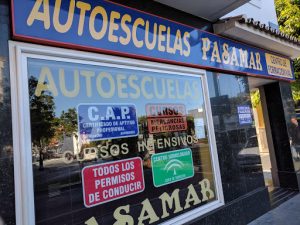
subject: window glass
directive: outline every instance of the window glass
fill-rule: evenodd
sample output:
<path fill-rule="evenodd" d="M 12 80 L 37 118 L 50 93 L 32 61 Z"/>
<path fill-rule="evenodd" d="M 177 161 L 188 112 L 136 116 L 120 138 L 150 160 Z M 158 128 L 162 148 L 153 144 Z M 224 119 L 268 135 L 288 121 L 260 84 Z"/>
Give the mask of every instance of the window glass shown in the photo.
<path fill-rule="evenodd" d="M 217 193 L 213 168 L 201 76 L 193 76 L 115 66 L 103 64 L 95 65 L 43 59 L 28 58 L 27 65 L 28 70 L 32 152 L 36 224 L 62 224 L 66 225 L 85 224 L 89 225 L 104 224 L 157 224 L 217 200 Z"/>

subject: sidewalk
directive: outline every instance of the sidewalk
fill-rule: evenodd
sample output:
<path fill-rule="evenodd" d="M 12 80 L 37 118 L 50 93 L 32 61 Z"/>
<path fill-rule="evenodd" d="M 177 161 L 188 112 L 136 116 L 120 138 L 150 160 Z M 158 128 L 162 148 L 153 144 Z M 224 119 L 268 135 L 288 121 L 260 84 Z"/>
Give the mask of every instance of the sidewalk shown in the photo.
<path fill-rule="evenodd" d="M 255 220 L 248 224 L 249 225 L 300 225 L 300 194 L 296 195 L 296 196 L 282 204 L 278 207 L 272 210 Z"/>

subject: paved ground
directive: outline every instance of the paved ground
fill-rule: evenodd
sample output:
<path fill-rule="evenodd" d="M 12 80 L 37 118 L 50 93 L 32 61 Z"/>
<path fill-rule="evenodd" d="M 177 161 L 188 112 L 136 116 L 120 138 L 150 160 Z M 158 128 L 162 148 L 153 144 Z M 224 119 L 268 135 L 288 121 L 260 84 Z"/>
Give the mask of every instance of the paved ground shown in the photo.
<path fill-rule="evenodd" d="M 272 210 L 255 220 L 249 224 L 247 225 L 300 225 L 300 194 L 299 194 L 294 197 L 286 202 L 282 204 L 278 207 Z"/>

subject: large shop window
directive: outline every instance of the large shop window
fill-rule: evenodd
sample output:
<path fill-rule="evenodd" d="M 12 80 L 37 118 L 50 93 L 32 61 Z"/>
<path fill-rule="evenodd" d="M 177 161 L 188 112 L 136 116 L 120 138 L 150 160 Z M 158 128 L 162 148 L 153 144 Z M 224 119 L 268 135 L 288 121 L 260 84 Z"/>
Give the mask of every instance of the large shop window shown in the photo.
<path fill-rule="evenodd" d="M 16 189 L 20 188 L 20 205 L 30 205 L 29 209 L 20 208 L 21 217 L 25 218 L 33 224 L 46 225 L 54 224 L 58 225 L 137 224 L 183 223 L 220 206 L 223 202 L 219 171 L 209 104 L 207 96 L 205 72 L 180 67 L 100 55 L 63 51 L 56 49 L 34 46 L 15 49 L 15 43 L 11 43 L 12 58 L 20 61 L 12 71 L 16 74 L 11 81 L 16 83 L 12 93 L 17 103 L 14 107 L 15 128 L 15 144 L 20 148 L 15 157 L 19 163 L 16 169 Z"/>

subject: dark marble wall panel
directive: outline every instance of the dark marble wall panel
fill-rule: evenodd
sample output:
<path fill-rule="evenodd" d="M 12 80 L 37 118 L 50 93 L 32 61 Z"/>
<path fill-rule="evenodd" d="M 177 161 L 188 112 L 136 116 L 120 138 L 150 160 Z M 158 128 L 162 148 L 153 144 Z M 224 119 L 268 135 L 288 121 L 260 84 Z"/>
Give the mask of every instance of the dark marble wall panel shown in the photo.
<path fill-rule="evenodd" d="M 9 5 L 9 0 L 1 0 L 0 3 L 0 202 L 0 215 L 4 220 L 7 225 L 15 224 L 14 194 L 14 182 L 13 159 L 12 134 L 12 128 L 10 95 L 9 62 L 8 46 L 8 42 L 10 35 Z"/>
<path fill-rule="evenodd" d="M 253 122 L 248 124 L 243 124 L 239 121 L 238 106 L 247 106 L 252 107 L 250 99 L 250 94 L 247 77 L 236 76 L 232 75 L 208 72 L 207 74 L 208 78 L 209 92 L 212 108 L 218 154 L 220 166 L 225 202 L 230 202 L 256 189 L 264 186 L 264 181 L 261 167 L 261 163 L 257 141 L 255 127 Z"/>
<path fill-rule="evenodd" d="M 298 184 L 297 175 L 294 169 L 299 170 L 299 163 L 297 158 L 293 158 L 289 139 L 291 136 L 293 131 L 291 128 L 291 117 L 295 116 L 291 93 L 290 84 L 285 82 L 275 82 L 264 86 L 264 90 L 268 107 L 268 112 L 272 134 L 273 142 L 275 153 L 277 165 L 277 171 L 279 179 L 280 185 L 282 187 L 298 190 L 299 189 Z"/>
<path fill-rule="evenodd" d="M 240 201 L 240 203 L 244 213 L 243 218 L 246 224 L 250 223 L 253 220 L 259 217 L 271 209 L 268 190 L 267 188 L 261 188 L 256 191 L 250 193 Z"/>
<path fill-rule="evenodd" d="M 267 188 L 258 188 L 257 190 L 247 194 L 209 213 L 186 224 L 187 225 L 245 225 L 270 210 L 270 206 L 268 198 L 268 192 Z M 256 203 L 259 202 L 259 204 Z"/>
<path fill-rule="evenodd" d="M 290 171 L 294 170 L 292 162 L 291 154 L 285 154 L 290 151 L 289 140 L 283 107 L 283 101 L 281 97 L 280 91 L 280 87 L 278 82 L 275 83 L 272 83 L 264 86 L 268 109 L 269 118 L 272 132 L 273 141 L 276 154 L 276 158 L 278 170 L 286 170 Z"/>
<path fill-rule="evenodd" d="M 288 129 L 288 134 L 290 138 L 292 134 L 290 129 L 289 129 L 291 125 L 292 125 L 291 120 L 292 117 L 296 117 L 295 110 L 295 104 L 293 99 L 292 94 L 290 83 L 284 82 L 279 82 L 279 85 L 282 98 L 282 102 L 284 111 L 286 126 Z M 295 155 L 292 157 L 294 165 L 294 170 L 299 172 L 300 170 L 300 160 L 295 157 Z"/>

